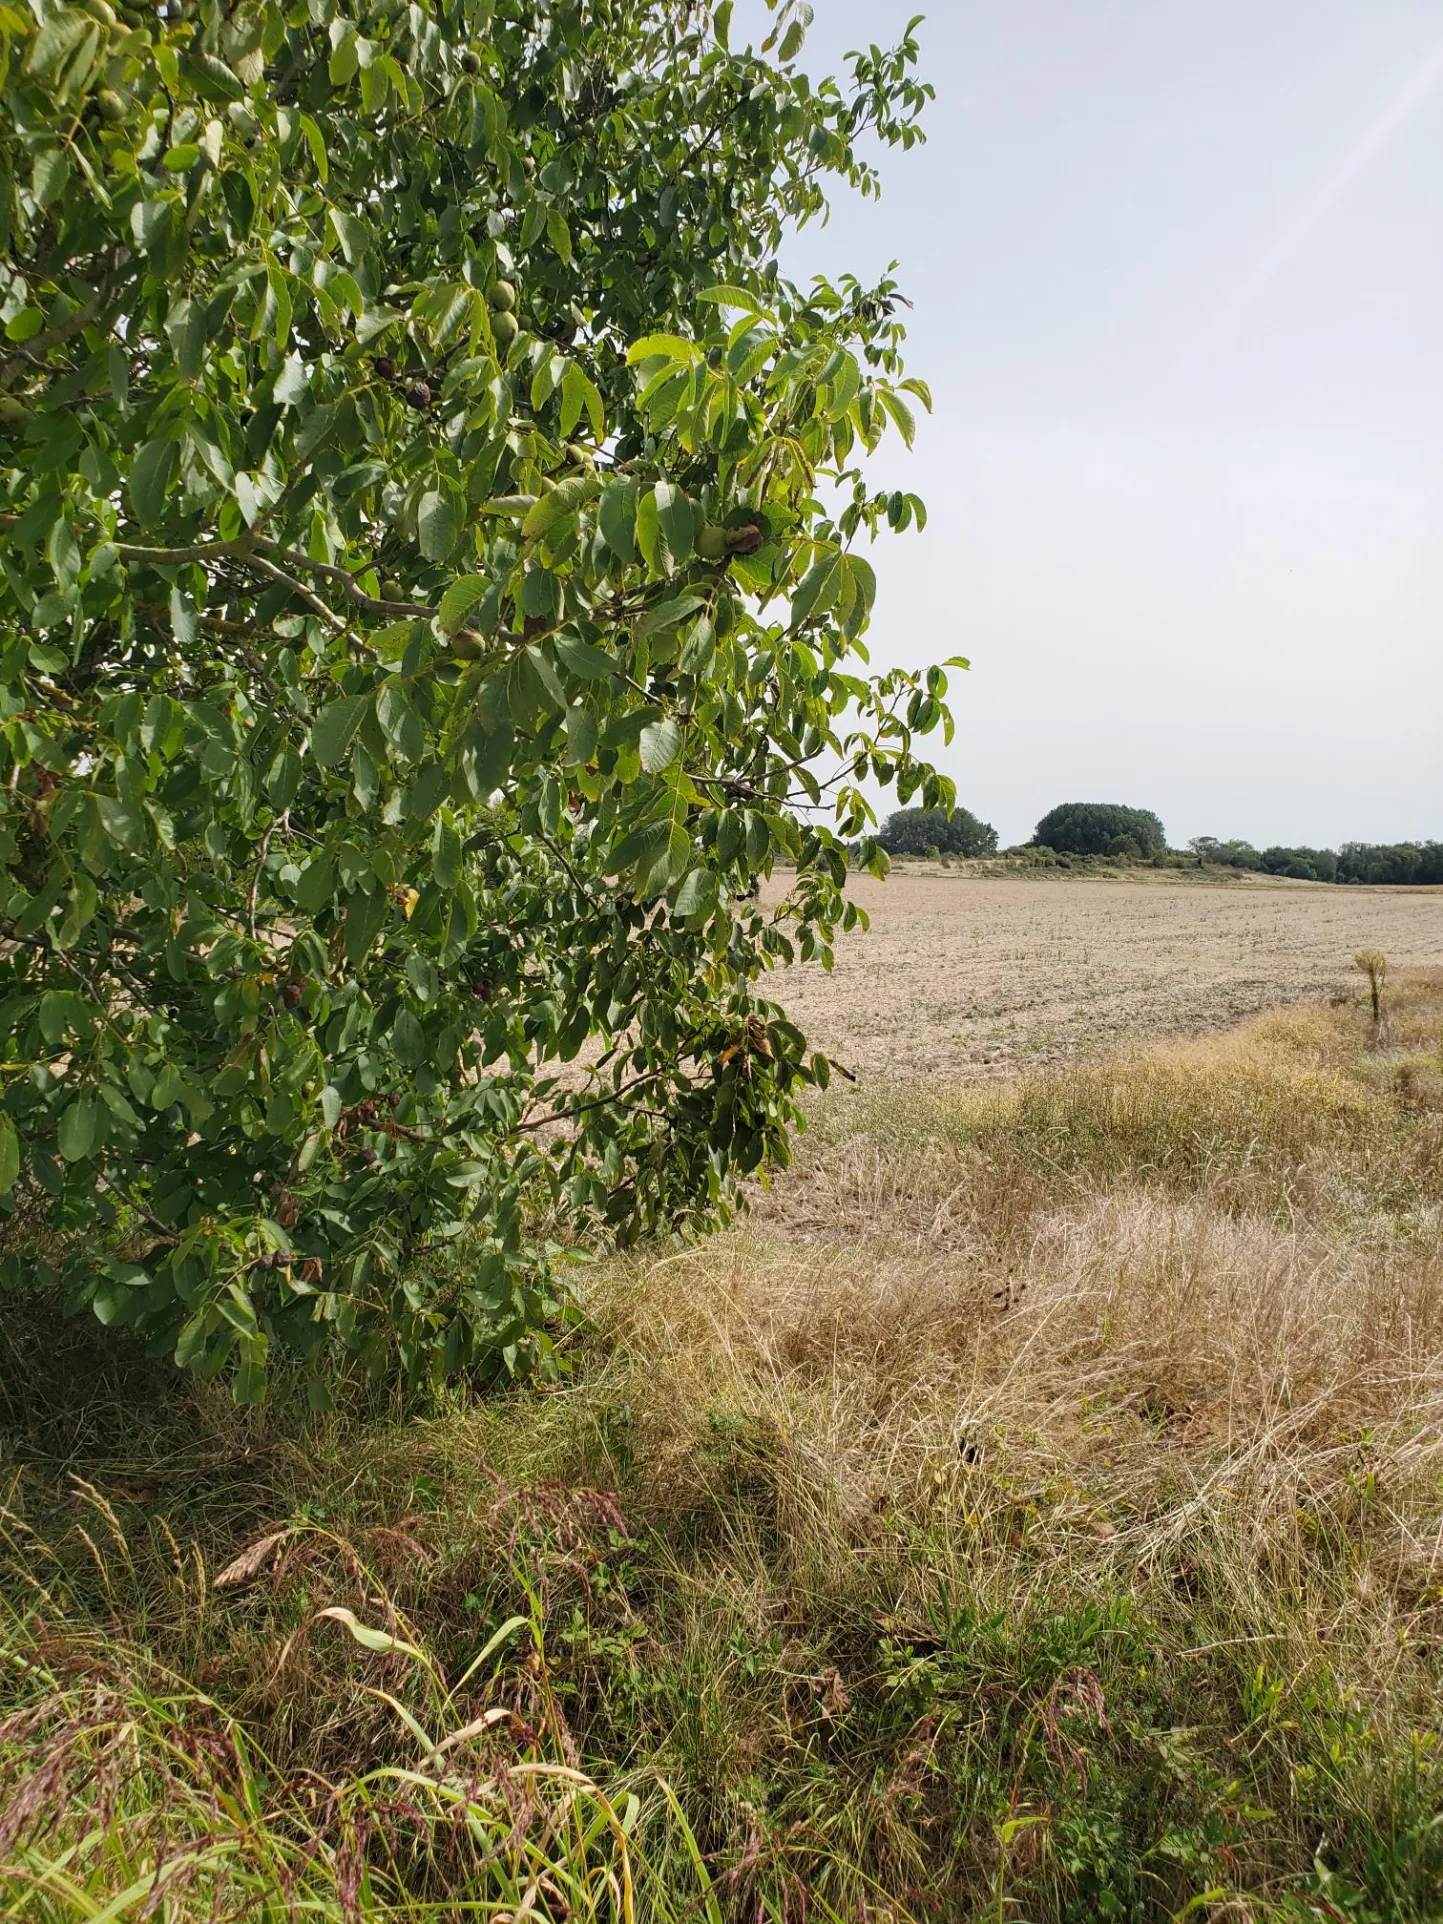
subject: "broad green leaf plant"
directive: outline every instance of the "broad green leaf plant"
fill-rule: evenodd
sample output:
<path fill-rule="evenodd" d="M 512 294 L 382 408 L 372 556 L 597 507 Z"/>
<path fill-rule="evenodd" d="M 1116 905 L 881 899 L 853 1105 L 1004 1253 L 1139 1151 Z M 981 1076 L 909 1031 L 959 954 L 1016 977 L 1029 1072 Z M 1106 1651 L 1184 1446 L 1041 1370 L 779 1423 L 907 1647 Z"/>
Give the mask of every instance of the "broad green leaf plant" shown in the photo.
<path fill-rule="evenodd" d="M 661 0 L 175 0 L 151 9 L 104 0 L 0 0 L 0 1192 L 13 1287 L 51 1266 L 80 1304 L 253 1400 L 284 1355 L 324 1403 L 329 1366 L 346 1355 L 420 1379 L 548 1366 L 567 1252 L 725 1217 L 741 1177 L 784 1159 L 800 1096 L 829 1071 L 766 993 L 771 968 L 796 956 L 829 962 L 853 862 L 880 869 L 863 782 L 946 806 L 952 788 L 915 756 L 916 737 L 949 725 L 944 674 L 869 671 L 870 537 L 923 520 L 915 496 L 871 491 L 861 464 L 888 428 L 910 442 L 922 384 L 902 378 L 896 285 L 788 284 L 775 261 L 786 229 L 822 212 L 827 183 L 876 191 L 862 143 L 911 145 L 925 98 L 913 40 L 853 55 L 847 81 L 812 84 L 795 65 L 809 10 L 788 0 L 759 51 L 730 46 L 730 7 Z"/>

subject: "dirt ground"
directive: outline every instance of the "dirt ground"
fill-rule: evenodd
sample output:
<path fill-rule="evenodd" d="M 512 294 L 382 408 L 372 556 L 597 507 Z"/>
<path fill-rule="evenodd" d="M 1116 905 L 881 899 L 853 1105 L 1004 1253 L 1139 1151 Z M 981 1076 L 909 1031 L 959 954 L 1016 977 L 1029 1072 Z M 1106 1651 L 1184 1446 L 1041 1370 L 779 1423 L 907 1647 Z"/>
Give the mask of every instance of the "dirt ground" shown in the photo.
<path fill-rule="evenodd" d="M 1270 1007 L 1363 987 L 1351 957 L 1364 946 L 1382 949 L 1395 969 L 1443 965 L 1443 890 L 1388 890 L 1246 881 L 1210 885 L 1181 879 L 987 878 L 898 867 L 882 884 L 863 877 L 854 894 L 873 918 L 870 931 L 839 938 L 833 972 L 807 965 L 773 975 L 769 988 L 817 1046 L 851 1069 L 866 1075 L 1000 1077 L 1153 1036 L 1194 1034 L 1228 1026 Z"/>

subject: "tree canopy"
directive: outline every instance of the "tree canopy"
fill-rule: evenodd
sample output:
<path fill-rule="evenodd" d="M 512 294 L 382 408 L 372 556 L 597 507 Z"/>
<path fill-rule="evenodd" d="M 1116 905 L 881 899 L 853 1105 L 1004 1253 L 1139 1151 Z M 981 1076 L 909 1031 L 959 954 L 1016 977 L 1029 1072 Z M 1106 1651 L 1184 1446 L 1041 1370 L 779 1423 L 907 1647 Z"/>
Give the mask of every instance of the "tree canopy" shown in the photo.
<path fill-rule="evenodd" d="M 1057 806 L 1042 818 L 1035 829 L 1031 844 L 1061 853 L 1102 855 L 1121 852 L 1146 857 L 1165 852 L 1166 844 L 1163 826 L 1155 812 L 1116 804 L 1074 803 Z"/>
<path fill-rule="evenodd" d="M 925 98 L 913 40 L 856 55 L 844 81 L 810 82 L 797 64 L 807 10 L 786 1 L 760 51 L 729 46 L 730 11 L 671 0 L 248 0 L 163 7 L 0 0 L 0 433 L 0 1179 L 12 1276 L 58 1272 L 75 1301 L 255 1399 L 278 1349 L 305 1361 L 317 1401 L 338 1352 L 420 1375 L 545 1361 L 557 1256 L 598 1237 L 715 1221 L 743 1174 L 784 1155 L 799 1091 L 828 1070 L 763 991 L 770 965 L 819 956 L 860 914 L 844 897 L 850 856 L 878 867 L 863 779 L 945 809 L 952 787 L 914 757 L 915 737 L 949 725 L 944 671 L 869 673 L 863 642 L 875 590 L 865 539 L 921 520 L 916 497 L 873 489 L 859 465 L 889 429 L 909 445 L 924 386 L 903 376 L 895 283 L 787 283 L 775 263 L 784 230 L 821 212 L 827 183 L 876 192 L 862 144 L 911 145 Z M 781 855 L 796 867 L 783 901 L 763 908 L 751 889 Z"/>
<path fill-rule="evenodd" d="M 890 855 L 922 855 L 932 849 L 964 857 L 983 857 L 996 853 L 998 845 L 997 831 L 964 808 L 955 806 L 952 810 L 909 808 L 892 812 L 877 834 L 877 842 Z"/>

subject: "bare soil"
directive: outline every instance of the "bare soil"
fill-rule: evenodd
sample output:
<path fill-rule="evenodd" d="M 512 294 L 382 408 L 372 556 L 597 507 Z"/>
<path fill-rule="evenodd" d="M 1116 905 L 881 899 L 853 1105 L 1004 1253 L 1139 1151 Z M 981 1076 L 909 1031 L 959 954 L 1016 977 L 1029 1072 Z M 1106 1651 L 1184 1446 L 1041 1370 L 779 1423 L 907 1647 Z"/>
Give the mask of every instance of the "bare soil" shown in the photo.
<path fill-rule="evenodd" d="M 838 938 L 833 972 L 809 964 L 774 974 L 768 987 L 817 1046 L 860 1075 L 991 1079 L 1113 1049 L 1135 1040 L 1219 1030 L 1280 1004 L 1357 994 L 1363 985 L 1351 958 L 1364 946 L 1382 949 L 1394 969 L 1443 965 L 1443 890 L 1362 889 L 1251 880 L 1212 884 L 1161 874 L 1155 879 L 990 877 L 898 867 L 882 884 L 863 877 L 853 893 L 872 918 L 871 930 Z"/>

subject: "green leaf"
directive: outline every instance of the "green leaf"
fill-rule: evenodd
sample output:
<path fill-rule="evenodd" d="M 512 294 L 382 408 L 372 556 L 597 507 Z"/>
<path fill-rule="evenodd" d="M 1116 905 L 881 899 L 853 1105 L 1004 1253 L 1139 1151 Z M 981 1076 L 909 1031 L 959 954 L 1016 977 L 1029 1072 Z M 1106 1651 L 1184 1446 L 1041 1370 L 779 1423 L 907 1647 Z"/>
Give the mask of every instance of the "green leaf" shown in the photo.
<path fill-rule="evenodd" d="M 308 391 L 309 377 L 299 356 L 294 354 L 287 358 L 275 379 L 272 395 L 275 404 L 280 406 L 295 405 L 304 399 Z"/>
<path fill-rule="evenodd" d="M 467 784 L 474 799 L 483 803 L 499 788 L 510 767 L 514 740 L 512 730 L 507 726 L 499 726 L 489 731 L 476 730 L 463 759 Z"/>
<path fill-rule="evenodd" d="M 552 206 L 546 209 L 546 224 L 548 237 L 556 253 L 565 264 L 569 264 L 572 257 L 572 245 L 569 230 L 564 217 L 558 207 Z"/>
<path fill-rule="evenodd" d="M 450 890 L 456 887 L 462 876 L 462 847 L 461 838 L 453 824 L 444 817 L 438 817 L 433 836 L 433 874 L 439 887 Z"/>
<path fill-rule="evenodd" d="M 277 350 L 284 353 L 289 338 L 293 313 L 293 304 L 287 274 L 268 253 L 264 257 L 268 285 L 274 305 L 274 338 Z M 263 308 L 257 320 L 265 318 Z"/>
<path fill-rule="evenodd" d="M 658 852 L 667 842 L 671 824 L 666 818 L 643 825 L 629 832 L 610 851 L 605 859 L 604 873 L 619 876 L 639 865 L 649 869 Z"/>
<path fill-rule="evenodd" d="M 277 752 L 266 775 L 265 788 L 268 798 L 276 808 L 284 810 L 291 805 L 299 791 L 303 775 L 303 769 L 300 756 L 287 744 Z"/>
<path fill-rule="evenodd" d="M 139 201 L 132 207 L 130 220 L 132 233 L 142 252 L 154 259 L 162 255 L 168 246 L 173 228 L 175 202 L 171 196 Z"/>
<path fill-rule="evenodd" d="M 8 1194 L 14 1188 L 19 1176 L 21 1165 L 19 1138 L 14 1125 L 8 1116 L 0 1115 L 0 1195 Z"/>
<path fill-rule="evenodd" d="M 81 563 L 79 547 L 68 519 L 61 517 L 54 524 L 46 544 L 46 556 L 58 586 L 64 591 L 73 585 L 79 576 Z"/>
<path fill-rule="evenodd" d="M 426 559 L 439 562 L 448 558 L 455 546 L 460 534 L 463 504 L 453 486 L 439 486 L 424 492 L 417 510 L 417 529 L 421 552 Z"/>
<path fill-rule="evenodd" d="M 562 404 L 560 430 L 563 437 L 570 437 L 584 410 L 593 436 L 599 443 L 604 437 L 604 411 L 600 391 L 578 363 L 572 361 L 568 367 L 561 384 Z"/>
<path fill-rule="evenodd" d="M 876 575 L 870 563 L 857 554 L 843 557 L 844 571 L 853 588 L 853 599 L 843 621 L 843 629 L 850 638 L 856 638 L 866 626 L 875 600 L 876 590 Z"/>
<path fill-rule="evenodd" d="M 637 882 L 639 893 L 644 897 L 655 897 L 668 891 L 684 874 L 692 858 L 693 846 L 686 828 L 680 822 L 672 822 L 667 827 L 666 839 L 649 867 L 638 866 Z"/>
<path fill-rule="evenodd" d="M 43 210 L 59 199 L 65 190 L 70 177 L 70 154 L 66 148 L 56 148 L 40 153 L 35 160 L 32 173 L 32 191 L 37 207 Z"/>
<path fill-rule="evenodd" d="M 719 284 L 698 291 L 695 296 L 696 300 L 734 308 L 749 314 L 764 315 L 766 310 L 753 293 L 735 284 Z"/>
<path fill-rule="evenodd" d="M 312 755 L 324 767 L 338 766 L 343 760 L 369 706 L 369 697 L 359 695 L 340 698 L 329 703 L 320 712 L 313 723 L 310 743 Z"/>
<path fill-rule="evenodd" d="M 95 1141 L 99 1116 L 98 1106 L 92 1098 L 76 1098 L 65 1108 L 60 1117 L 57 1140 L 60 1153 L 67 1162 L 73 1163 L 88 1157 Z"/>
<path fill-rule="evenodd" d="M 910 409 L 895 391 L 885 386 L 878 386 L 878 399 L 885 412 L 890 415 L 901 433 L 906 446 L 910 449 L 915 442 L 915 419 Z"/>
<path fill-rule="evenodd" d="M 425 753 L 426 741 L 423 725 L 408 697 L 404 683 L 399 678 L 391 677 L 383 684 L 377 698 L 376 715 L 383 733 L 392 746 L 411 763 L 419 762 Z"/>
<path fill-rule="evenodd" d="M 391 1036 L 392 1047 L 398 1061 L 410 1068 L 419 1067 L 427 1058 L 428 1053 L 424 1029 L 415 1015 L 409 1010 L 403 1008 L 396 1017 Z"/>
<path fill-rule="evenodd" d="M 676 626 L 705 605 L 705 596 L 693 593 L 685 593 L 666 600 L 650 610 L 638 621 L 635 632 L 638 638 L 647 638 Z"/>
<path fill-rule="evenodd" d="M 367 250 L 368 234 L 364 224 L 348 212 L 333 207 L 328 211 L 337 240 L 348 266 L 355 267 L 364 260 Z"/>
<path fill-rule="evenodd" d="M 453 580 L 442 594 L 438 607 L 437 624 L 444 634 L 452 634 L 465 625 L 471 610 L 489 590 L 491 584 L 487 577 L 479 575 L 464 575 Z"/>
<path fill-rule="evenodd" d="M 732 810 L 722 814 L 718 825 L 717 840 L 717 855 L 724 868 L 731 868 L 741 856 L 745 845 L 745 823 L 743 815 L 739 811 Z"/>
<path fill-rule="evenodd" d="M 612 481 L 605 488 L 600 498 L 599 515 L 600 528 L 607 545 L 618 559 L 629 565 L 635 561 L 637 552 L 635 538 L 638 492 L 637 483 L 629 481 Z"/>
<path fill-rule="evenodd" d="M 23 308 L 6 322 L 4 330 L 7 339 L 15 343 L 21 343 L 34 337 L 43 328 L 45 317 L 42 309 L 33 306 Z"/>
<path fill-rule="evenodd" d="M 635 522 L 635 540 L 649 571 L 654 575 L 670 574 L 670 556 L 662 540 L 658 515 L 658 506 L 654 490 L 649 490 L 637 500 Z"/>
<path fill-rule="evenodd" d="M 319 1611 L 319 1617 L 333 1619 L 343 1624 L 358 1644 L 372 1652 L 388 1654 L 400 1654 L 413 1658 L 424 1665 L 427 1660 L 415 1646 L 397 1637 L 362 1624 L 349 1609 L 341 1606 L 330 1606 Z"/>
<path fill-rule="evenodd" d="M 302 871 L 296 889 L 297 906 L 306 914 L 314 916 L 331 903 L 335 894 L 337 878 L 334 863 L 328 855 L 321 853 L 313 857 Z"/>
<path fill-rule="evenodd" d="M 644 727 L 640 737 L 640 755 L 643 768 L 650 774 L 658 774 L 671 765 L 680 753 L 684 742 L 683 730 L 675 720 L 669 718 Z"/>
<path fill-rule="evenodd" d="M 707 867 L 691 869 L 684 879 L 677 893 L 673 908 L 673 914 L 685 919 L 705 919 L 714 911 L 719 898 L 719 882 L 716 873 Z"/>
<path fill-rule="evenodd" d="M 522 522 L 522 536 L 529 541 L 539 541 L 549 534 L 565 519 L 576 512 L 599 493 L 600 485 L 595 476 L 588 474 L 568 477 L 559 483 L 555 489 L 537 499 L 528 511 Z"/>
<path fill-rule="evenodd" d="M 563 631 L 554 638 L 555 651 L 563 666 L 571 673 L 583 679 L 592 680 L 618 672 L 620 665 L 612 655 L 572 634 Z"/>
<path fill-rule="evenodd" d="M 566 711 L 564 718 L 567 734 L 568 758 L 571 763 L 581 766 L 589 764 L 595 753 L 598 736 L 597 722 L 591 712 L 579 705 L 571 705 Z"/>
<path fill-rule="evenodd" d="M 647 335 L 636 341 L 629 349 L 626 357 L 628 366 L 636 366 L 649 359 L 661 356 L 690 365 L 700 358 L 700 352 L 695 343 L 675 334 L 656 333 Z"/>
<path fill-rule="evenodd" d="M 676 564 L 683 565 L 691 554 L 696 519 L 690 502 L 681 490 L 663 479 L 655 484 L 654 497 L 658 527 Z"/>
<path fill-rule="evenodd" d="M 814 618 L 824 616 L 835 604 L 841 591 L 843 577 L 842 558 L 837 552 L 828 552 L 816 561 L 796 590 L 791 600 L 791 627 L 795 631 Z"/>
<path fill-rule="evenodd" d="M 225 104 L 243 99 L 247 90 L 233 70 L 217 57 L 205 50 L 193 52 L 190 77 L 197 91 L 204 98 L 216 104 Z"/>
<path fill-rule="evenodd" d="M 199 616 L 191 596 L 178 587 L 172 587 L 169 598 L 169 612 L 172 635 L 178 646 L 187 648 L 193 645 L 200 632 Z"/>
<path fill-rule="evenodd" d="M 132 509 L 142 526 L 152 526 L 162 521 L 178 461 L 178 449 L 174 441 L 167 438 L 157 438 L 146 443 L 139 449 L 131 466 L 129 488 Z"/>
<path fill-rule="evenodd" d="M 303 135 L 310 150 L 320 183 L 325 186 L 329 176 L 328 158 L 324 138 L 315 120 L 303 113 L 298 116 Z"/>

